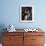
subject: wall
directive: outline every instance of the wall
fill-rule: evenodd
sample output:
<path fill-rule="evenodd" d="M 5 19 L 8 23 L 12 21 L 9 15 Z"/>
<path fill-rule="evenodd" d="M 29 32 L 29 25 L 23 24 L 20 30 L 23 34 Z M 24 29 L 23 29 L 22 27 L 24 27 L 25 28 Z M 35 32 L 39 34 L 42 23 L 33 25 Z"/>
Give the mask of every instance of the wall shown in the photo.
<path fill-rule="evenodd" d="M 6 26 L 10 24 L 12 24 L 17 28 L 27 28 L 31 27 L 29 28 L 34 27 L 39 27 L 39 25 L 42 27 L 46 28 L 46 21 L 45 23 L 46 17 L 46 12 L 45 14 L 46 10 L 46 5 L 45 7 L 46 1 L 44 0 L 2 0 L 0 1 L 1 3 L 1 8 L 0 21 L 0 26 L 2 24 Z M 34 7 L 34 19 L 35 17 L 34 22 L 28 23 L 22 23 L 19 21 L 20 11 L 20 5 L 33 5 Z"/>
<path fill-rule="evenodd" d="M 24 28 L 38 28 L 36 27 L 42 28 L 46 33 L 46 7 L 45 3 L 46 5 L 46 0 L 0 0 L 0 32 L 3 26 L 3 28 L 10 24 L 12 24 L 17 28 L 23 29 Z M 22 23 L 19 21 L 20 11 L 20 5 L 33 5 L 34 7 L 34 19 L 35 17 L 34 22 L 28 23 Z"/>

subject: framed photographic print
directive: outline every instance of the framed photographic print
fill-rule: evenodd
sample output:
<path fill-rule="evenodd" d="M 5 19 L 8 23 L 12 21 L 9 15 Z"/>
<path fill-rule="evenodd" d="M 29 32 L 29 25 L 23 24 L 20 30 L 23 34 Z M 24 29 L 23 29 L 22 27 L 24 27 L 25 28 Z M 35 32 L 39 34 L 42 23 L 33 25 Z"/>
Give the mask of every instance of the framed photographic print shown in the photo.
<path fill-rule="evenodd" d="M 20 22 L 33 22 L 34 20 L 34 7 L 31 5 L 21 5 L 20 8 Z"/>

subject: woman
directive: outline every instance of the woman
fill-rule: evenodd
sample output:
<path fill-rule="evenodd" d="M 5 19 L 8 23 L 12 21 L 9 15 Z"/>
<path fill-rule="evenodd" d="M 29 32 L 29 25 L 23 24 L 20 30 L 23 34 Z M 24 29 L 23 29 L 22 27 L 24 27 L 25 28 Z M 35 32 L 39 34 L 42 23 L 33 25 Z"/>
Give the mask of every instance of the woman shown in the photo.
<path fill-rule="evenodd" d="M 32 14 L 30 10 L 28 9 L 30 8 L 26 8 L 24 14 L 24 20 L 32 20 Z"/>

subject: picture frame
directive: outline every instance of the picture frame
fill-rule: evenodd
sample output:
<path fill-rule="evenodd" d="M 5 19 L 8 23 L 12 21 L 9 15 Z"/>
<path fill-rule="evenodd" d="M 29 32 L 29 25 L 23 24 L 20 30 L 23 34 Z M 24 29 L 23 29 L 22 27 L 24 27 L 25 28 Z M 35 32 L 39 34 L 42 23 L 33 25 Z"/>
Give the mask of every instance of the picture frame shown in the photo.
<path fill-rule="evenodd" d="M 20 22 L 33 22 L 34 20 L 34 6 L 30 5 L 21 5 L 20 8 Z"/>

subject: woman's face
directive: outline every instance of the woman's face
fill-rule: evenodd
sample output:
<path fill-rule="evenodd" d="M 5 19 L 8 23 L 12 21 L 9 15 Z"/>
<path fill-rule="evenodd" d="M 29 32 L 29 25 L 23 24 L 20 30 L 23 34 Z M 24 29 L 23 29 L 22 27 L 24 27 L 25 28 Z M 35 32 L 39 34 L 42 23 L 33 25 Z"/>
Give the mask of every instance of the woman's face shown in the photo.
<path fill-rule="evenodd" d="M 30 14 L 30 11 L 27 9 L 25 9 L 25 14 Z"/>

